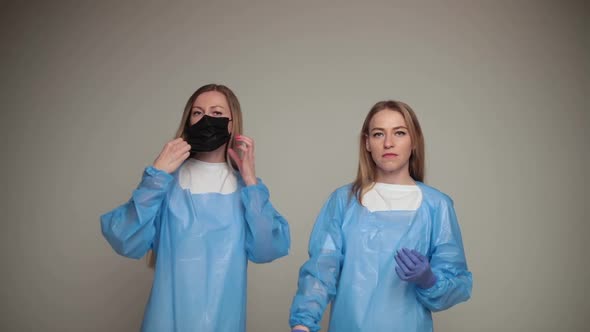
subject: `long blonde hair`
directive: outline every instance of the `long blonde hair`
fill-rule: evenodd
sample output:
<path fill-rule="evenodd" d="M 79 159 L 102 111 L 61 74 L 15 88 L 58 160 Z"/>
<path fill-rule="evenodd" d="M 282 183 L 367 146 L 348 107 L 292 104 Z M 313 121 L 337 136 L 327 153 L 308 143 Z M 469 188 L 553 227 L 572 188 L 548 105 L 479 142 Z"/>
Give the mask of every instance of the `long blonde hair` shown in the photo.
<path fill-rule="evenodd" d="M 224 95 L 228 103 L 230 109 L 231 115 L 232 129 L 229 141 L 225 149 L 226 161 L 234 170 L 238 170 L 237 166 L 229 156 L 228 151 L 230 147 L 234 149 L 235 143 L 235 137 L 242 134 L 243 130 L 242 121 L 242 113 L 239 101 L 234 92 L 225 85 L 215 84 L 208 84 L 199 88 L 191 95 L 186 104 L 181 119 L 180 123 L 175 135 L 175 138 L 181 138 L 186 139 L 185 132 L 188 127 L 190 127 L 190 118 L 192 107 L 198 96 L 206 92 L 216 91 Z M 156 256 L 154 251 L 150 250 L 147 255 L 148 267 L 155 268 Z"/>
<path fill-rule="evenodd" d="M 387 100 L 389 101 L 380 101 L 373 106 L 365 118 L 360 134 L 359 145 L 359 164 L 356 178 L 352 185 L 350 194 L 355 196 L 358 201 L 362 204 L 362 196 L 371 189 L 375 182 L 376 174 L 376 165 L 370 153 L 366 147 L 366 142 L 369 136 L 369 127 L 372 119 L 379 111 L 386 110 L 398 112 L 404 117 L 412 143 L 412 151 L 409 162 L 409 172 L 411 177 L 416 181 L 424 182 L 425 162 L 425 154 L 424 139 L 419 122 L 414 112 L 409 105 L 399 101 Z"/>

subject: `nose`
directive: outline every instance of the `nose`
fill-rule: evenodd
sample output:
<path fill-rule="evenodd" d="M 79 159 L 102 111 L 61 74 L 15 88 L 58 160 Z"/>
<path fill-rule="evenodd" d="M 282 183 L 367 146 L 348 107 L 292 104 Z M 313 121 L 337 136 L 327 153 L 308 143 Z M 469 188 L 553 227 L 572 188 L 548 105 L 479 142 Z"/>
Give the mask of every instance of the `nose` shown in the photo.
<path fill-rule="evenodd" d="M 394 140 L 393 135 L 386 134 L 384 141 L 384 148 L 386 148 L 386 149 L 394 147 Z"/>

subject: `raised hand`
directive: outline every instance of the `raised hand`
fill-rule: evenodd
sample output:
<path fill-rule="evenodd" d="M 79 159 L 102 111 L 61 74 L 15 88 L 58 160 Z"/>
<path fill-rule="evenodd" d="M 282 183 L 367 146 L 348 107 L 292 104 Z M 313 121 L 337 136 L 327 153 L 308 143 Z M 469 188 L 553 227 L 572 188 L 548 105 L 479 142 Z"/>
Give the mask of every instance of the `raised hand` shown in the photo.
<path fill-rule="evenodd" d="M 190 150 L 191 148 L 189 144 L 181 138 L 178 138 L 173 140 L 166 143 L 162 150 L 154 162 L 153 166 L 158 169 L 168 173 L 174 172 L 190 155 Z"/>
<path fill-rule="evenodd" d="M 237 149 L 241 151 L 241 157 L 234 149 L 230 148 L 228 150 L 229 155 L 234 161 L 237 165 L 240 173 L 246 185 L 255 185 L 257 181 L 255 173 L 254 141 L 254 140 L 246 136 L 242 135 L 238 135 L 235 139 L 237 142 Z"/>

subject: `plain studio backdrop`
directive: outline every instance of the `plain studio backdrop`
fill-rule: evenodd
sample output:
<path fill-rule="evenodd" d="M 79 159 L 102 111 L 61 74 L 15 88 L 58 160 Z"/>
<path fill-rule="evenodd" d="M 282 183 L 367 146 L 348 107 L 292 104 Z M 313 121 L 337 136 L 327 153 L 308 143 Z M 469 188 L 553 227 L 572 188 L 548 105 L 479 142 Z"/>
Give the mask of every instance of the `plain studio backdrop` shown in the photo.
<path fill-rule="evenodd" d="M 308 1 L 263 1 L 232 2 L 204 1 L 0 1 L 2 177 L 0 249 L 2 253 L 0 331 L 135 331 L 139 328 L 153 277 L 144 260 L 126 259 L 115 254 L 100 233 L 99 216 L 126 201 L 137 184 L 145 166 L 151 164 L 164 144 L 174 136 L 186 100 L 197 87 L 210 82 L 224 83 L 233 89 L 243 105 L 245 133 L 256 140 L 256 172 L 270 188 L 273 205 L 290 221 L 292 244 L 290 256 L 266 265 L 249 264 L 248 331 L 288 331 L 288 314 L 301 264 L 306 260 L 309 234 L 320 208 L 334 188 L 352 181 L 356 174 L 359 130 L 366 113 L 375 102 L 385 99 L 403 100 L 415 108 L 425 133 L 427 149 L 427 183 L 449 194 L 454 199 L 474 284 L 471 301 L 434 315 L 435 331 L 587 331 L 589 266 L 585 242 L 590 232 L 588 213 L 588 178 L 590 38 L 589 7 L 584 1 Z"/>

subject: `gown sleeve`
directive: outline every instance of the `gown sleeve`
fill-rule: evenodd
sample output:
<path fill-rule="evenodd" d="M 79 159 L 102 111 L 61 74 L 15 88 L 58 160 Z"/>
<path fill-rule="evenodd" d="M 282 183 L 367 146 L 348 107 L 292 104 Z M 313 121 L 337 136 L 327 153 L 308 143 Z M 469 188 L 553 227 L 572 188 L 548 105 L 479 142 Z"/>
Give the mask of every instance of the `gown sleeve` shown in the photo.
<path fill-rule="evenodd" d="M 244 186 L 241 190 L 241 198 L 244 205 L 246 224 L 246 251 L 249 260 L 256 263 L 266 263 L 287 255 L 290 247 L 290 232 L 288 223 L 282 215 L 274 208 L 269 199 L 270 195 L 268 189 L 259 178 L 256 185 Z"/>
<path fill-rule="evenodd" d="M 343 237 L 341 227 L 342 221 L 343 203 L 335 191 L 330 197 L 321 210 L 316 220 L 309 242 L 309 260 L 300 268 L 298 283 L 298 289 L 292 304 L 290 314 L 290 326 L 304 325 L 314 332 L 320 329 L 320 322 L 325 309 L 329 302 L 333 300 L 337 290 L 343 256 Z"/>
<path fill-rule="evenodd" d="M 133 192 L 131 197 L 128 202 L 101 216 L 100 219 L 102 234 L 115 251 L 119 254 L 126 257 L 138 259 L 144 256 L 151 247 L 153 243 L 161 207 L 166 196 L 174 176 L 150 166 L 145 169 L 140 183 L 137 188 Z"/>
<path fill-rule="evenodd" d="M 435 219 L 432 229 L 430 266 L 437 279 L 436 283 L 431 287 L 427 289 L 423 289 L 416 287 L 417 298 L 423 305 L 433 312 L 447 309 L 458 303 L 468 300 L 470 298 L 472 287 L 472 275 L 468 270 L 462 240 L 461 233 L 454 208 L 452 199 L 446 195 L 438 207 L 435 215 Z"/>

